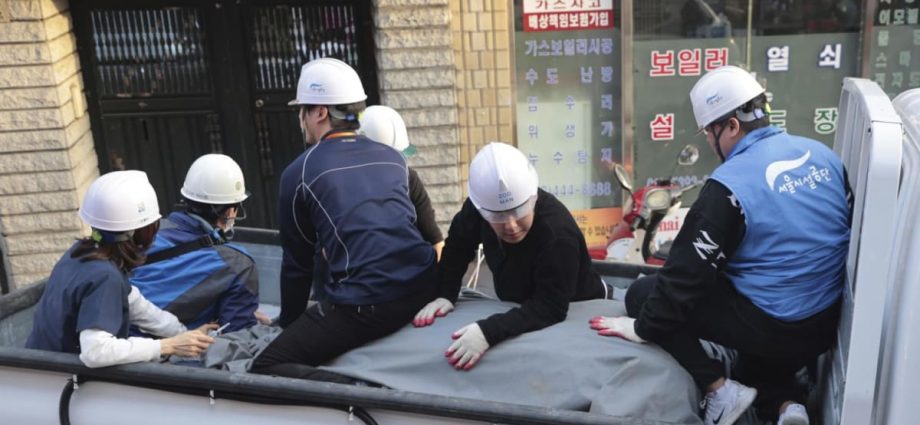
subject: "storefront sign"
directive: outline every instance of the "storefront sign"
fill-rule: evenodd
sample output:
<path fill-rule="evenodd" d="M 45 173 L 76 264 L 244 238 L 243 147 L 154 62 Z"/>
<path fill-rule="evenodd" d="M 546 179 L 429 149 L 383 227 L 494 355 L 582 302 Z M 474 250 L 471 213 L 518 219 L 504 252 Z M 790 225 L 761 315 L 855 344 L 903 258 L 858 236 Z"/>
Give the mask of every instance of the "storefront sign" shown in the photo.
<path fill-rule="evenodd" d="M 524 32 L 565 31 L 610 28 L 614 28 L 613 5 L 613 0 L 523 0 L 523 28 Z"/>
<path fill-rule="evenodd" d="M 538 171 L 541 188 L 553 194 L 569 208 L 579 221 L 579 225 L 594 248 L 604 247 L 607 229 L 612 228 L 619 216 L 620 191 L 612 172 L 612 165 L 621 160 L 620 103 L 620 63 L 619 31 L 615 29 L 572 29 L 552 31 L 533 31 L 527 20 L 538 10 L 548 13 L 573 13 L 571 7 L 581 7 L 590 12 L 605 10 L 612 14 L 612 1 L 583 2 L 566 0 L 565 8 L 553 1 L 541 2 L 524 0 L 523 22 L 517 22 L 515 37 L 517 103 L 516 114 L 517 144 Z"/>
<path fill-rule="evenodd" d="M 869 50 L 870 71 L 867 77 L 878 83 L 892 98 L 904 90 L 920 87 L 920 25 L 918 25 L 918 13 L 920 13 L 920 0 L 887 0 L 881 1 L 876 12 L 872 43 Z"/>

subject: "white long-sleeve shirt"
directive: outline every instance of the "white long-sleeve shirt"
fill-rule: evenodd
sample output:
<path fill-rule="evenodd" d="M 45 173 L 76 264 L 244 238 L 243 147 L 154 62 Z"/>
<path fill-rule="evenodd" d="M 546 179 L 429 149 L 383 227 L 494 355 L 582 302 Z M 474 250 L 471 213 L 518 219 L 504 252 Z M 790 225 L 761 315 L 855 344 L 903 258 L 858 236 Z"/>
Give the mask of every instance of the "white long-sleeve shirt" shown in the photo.
<path fill-rule="evenodd" d="M 98 329 L 87 329 L 80 332 L 80 342 L 81 350 L 79 358 L 87 367 L 94 368 L 137 362 L 157 360 L 160 356 L 161 344 L 159 340 L 139 337 L 119 338 L 109 332 Z M 144 298 L 137 288 L 132 286 L 128 299 L 129 306 L 129 320 L 143 331 L 150 334 L 163 337 L 171 337 L 187 331 L 186 327 L 171 313 L 161 310 Z"/>

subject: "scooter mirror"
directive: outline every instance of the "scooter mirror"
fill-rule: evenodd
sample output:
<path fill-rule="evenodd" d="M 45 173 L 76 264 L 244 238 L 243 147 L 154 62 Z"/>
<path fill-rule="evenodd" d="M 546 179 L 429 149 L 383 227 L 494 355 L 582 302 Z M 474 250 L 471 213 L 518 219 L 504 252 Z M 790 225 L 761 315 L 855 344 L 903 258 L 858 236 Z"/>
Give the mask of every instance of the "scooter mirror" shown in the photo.
<path fill-rule="evenodd" d="M 699 150 L 696 146 L 692 145 L 686 145 L 680 152 L 678 156 L 678 165 L 693 165 L 698 161 L 700 154 Z"/>
<path fill-rule="evenodd" d="M 631 193 L 633 192 L 632 182 L 626 169 L 620 164 L 615 164 L 614 170 L 617 179 L 620 185 L 625 189 Z"/>

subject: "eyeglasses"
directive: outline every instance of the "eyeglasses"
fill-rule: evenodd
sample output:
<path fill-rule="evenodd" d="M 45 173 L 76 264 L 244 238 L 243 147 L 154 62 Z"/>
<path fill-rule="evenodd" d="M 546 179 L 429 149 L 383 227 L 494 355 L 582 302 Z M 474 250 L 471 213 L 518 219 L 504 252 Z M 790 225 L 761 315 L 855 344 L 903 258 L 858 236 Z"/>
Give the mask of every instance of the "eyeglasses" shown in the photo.
<path fill-rule="evenodd" d="M 525 217 L 533 212 L 537 198 L 535 194 L 522 204 L 512 209 L 498 212 L 480 208 L 477 209 L 481 216 L 487 221 L 491 223 L 506 223 L 519 220 Z"/>
<path fill-rule="evenodd" d="M 225 220 L 230 220 L 231 218 L 227 215 L 227 211 L 231 208 L 236 208 L 236 216 L 232 218 L 236 222 L 244 221 L 247 217 L 247 212 L 242 203 L 243 202 L 233 205 L 224 209 L 222 213 L 218 214 L 219 217 Z"/>
<path fill-rule="evenodd" d="M 715 131 L 710 129 L 714 127 L 715 126 L 720 124 L 714 123 L 707 126 L 700 130 L 698 134 L 706 136 L 708 136 L 710 133 Z M 721 124 L 720 127 L 722 127 Z"/>

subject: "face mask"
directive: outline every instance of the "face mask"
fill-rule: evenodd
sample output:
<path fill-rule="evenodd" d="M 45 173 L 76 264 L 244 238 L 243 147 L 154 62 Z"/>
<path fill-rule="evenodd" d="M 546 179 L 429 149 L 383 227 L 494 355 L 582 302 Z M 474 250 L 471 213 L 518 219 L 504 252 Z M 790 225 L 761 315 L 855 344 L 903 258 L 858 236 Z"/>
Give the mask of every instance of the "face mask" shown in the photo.
<path fill-rule="evenodd" d="M 224 228 L 222 231 L 223 234 L 225 239 L 230 240 L 232 239 L 234 235 L 234 231 L 235 219 L 227 219 L 225 223 L 226 223 Z"/>

